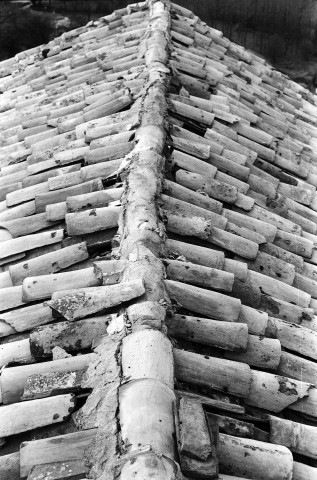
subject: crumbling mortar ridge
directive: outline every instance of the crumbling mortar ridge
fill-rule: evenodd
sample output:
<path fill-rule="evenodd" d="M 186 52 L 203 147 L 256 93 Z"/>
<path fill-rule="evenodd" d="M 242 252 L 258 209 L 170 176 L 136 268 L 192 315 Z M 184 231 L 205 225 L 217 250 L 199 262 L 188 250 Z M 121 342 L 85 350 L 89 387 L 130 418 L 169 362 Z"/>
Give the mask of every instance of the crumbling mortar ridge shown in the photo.
<path fill-rule="evenodd" d="M 124 222 L 128 219 L 129 211 L 133 205 L 133 196 L 129 198 L 131 187 L 129 179 L 130 173 L 138 172 L 138 161 L 140 157 L 134 157 L 133 162 L 126 171 L 124 180 L 125 184 L 122 204 L 123 206 L 119 224 L 119 235 L 121 236 L 121 240 L 119 249 L 122 249 L 122 245 L 130 241 L 129 233 L 127 236 Z M 158 201 L 163 188 L 163 178 L 162 175 L 156 179 L 156 191 L 155 196 L 150 200 L 154 203 L 157 226 L 155 232 L 161 240 L 157 243 L 161 245 L 159 248 L 159 253 L 163 253 L 164 249 L 163 244 L 166 237 L 164 225 L 162 222 L 163 218 L 162 217 L 163 215 Z M 148 125 L 148 119 L 151 114 L 151 105 L 148 101 L 151 97 L 151 93 L 157 89 L 161 92 L 162 84 L 162 77 L 160 74 L 160 79 L 155 79 L 148 84 L 142 98 L 139 116 L 140 120 L 140 127 L 142 130 L 142 121 L 145 113 L 146 116 L 146 124 Z M 125 381 L 129 385 L 131 381 L 133 386 L 134 381 L 133 377 L 126 376 Z M 151 30 L 152 20 L 150 17 L 149 26 L 149 30 L 146 34 L 145 37 L 151 36 Z M 165 117 L 166 113 L 164 110 L 164 116 L 160 122 L 156 119 L 155 123 L 159 125 L 165 122 Z M 125 439 L 124 443 L 126 451 L 127 443 L 130 444 L 129 440 Z M 150 8 L 158 2 L 153 2 L 149 2 Z M 141 255 L 146 259 L 147 256 L 145 252 Z M 138 151 L 138 142 L 136 142 L 136 151 Z M 142 207 L 140 203 L 138 208 L 147 208 L 146 206 Z M 142 243 L 142 237 L 141 235 L 138 241 Z M 156 169 L 154 167 L 152 175 L 155 174 Z M 144 216 L 144 220 L 150 212 L 148 209 L 148 214 Z M 164 82 L 164 90 L 166 87 L 165 80 Z M 150 329 L 150 324 L 146 327 Z M 158 153 L 162 155 L 163 151 Z M 151 268 L 149 263 L 149 267 L 144 268 Z M 163 326 L 163 330 L 166 331 L 166 330 Z M 143 161 L 139 164 L 142 165 Z M 164 161 L 162 165 L 164 167 Z"/>

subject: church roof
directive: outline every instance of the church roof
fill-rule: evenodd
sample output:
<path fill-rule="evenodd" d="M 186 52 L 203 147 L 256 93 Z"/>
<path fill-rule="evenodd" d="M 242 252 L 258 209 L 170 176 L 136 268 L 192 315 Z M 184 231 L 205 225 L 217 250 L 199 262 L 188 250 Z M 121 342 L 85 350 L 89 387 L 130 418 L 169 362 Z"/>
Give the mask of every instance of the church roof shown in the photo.
<path fill-rule="evenodd" d="M 6 479 L 50 480 L 63 478 L 138 479 L 303 480 L 317 479 L 317 220 L 317 97 L 279 72 L 258 55 L 234 43 L 186 9 L 166 0 L 149 0 L 122 9 L 0 63 L 0 370 L 0 476 Z"/>

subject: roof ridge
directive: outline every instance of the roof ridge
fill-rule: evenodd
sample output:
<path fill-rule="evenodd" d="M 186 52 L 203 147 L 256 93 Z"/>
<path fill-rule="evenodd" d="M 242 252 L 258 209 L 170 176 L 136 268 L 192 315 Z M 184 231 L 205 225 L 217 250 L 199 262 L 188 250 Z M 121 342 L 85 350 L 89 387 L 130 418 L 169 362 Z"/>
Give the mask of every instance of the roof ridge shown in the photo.
<path fill-rule="evenodd" d="M 122 433 L 125 442 L 133 444 L 129 452 L 130 461 L 122 467 L 121 479 L 131 479 L 132 474 L 147 477 L 154 474 L 159 478 L 174 478 L 178 468 L 175 462 L 175 428 L 173 406 L 175 401 L 174 388 L 174 366 L 171 340 L 167 339 L 165 323 L 166 309 L 162 306 L 170 303 L 164 284 L 164 267 L 160 257 L 164 249 L 165 241 L 165 229 L 159 206 L 165 170 L 164 148 L 166 140 L 167 91 L 170 71 L 167 66 L 170 48 L 170 9 L 171 5 L 169 0 L 157 1 L 150 0 L 148 4 L 150 10 L 148 27 L 144 37 L 145 64 L 148 74 L 148 80 L 142 100 L 140 115 L 140 125 L 136 132 L 135 138 L 137 143 L 134 149 L 125 160 L 120 172 L 125 187 L 122 199 L 123 210 L 119 225 L 120 244 L 118 250 L 121 257 L 129 260 L 123 279 L 144 278 L 146 291 L 141 300 L 126 310 L 127 318 L 131 323 L 132 333 L 122 341 L 123 378 L 129 377 L 129 382 L 125 384 L 119 407 Z M 133 460 L 133 452 L 140 443 L 145 447 L 149 438 L 153 438 L 148 452 L 139 454 Z M 140 422 L 144 421 L 145 411 L 150 430 L 136 435 Z M 158 417 L 164 419 L 158 428 L 153 420 Z M 134 406 L 134 420 L 131 419 L 131 402 Z M 164 364 L 157 363 L 157 358 L 164 358 Z M 166 398 L 164 402 L 155 401 L 162 396 Z M 156 428 L 155 436 L 151 434 L 151 428 Z"/>
<path fill-rule="evenodd" d="M 170 41 L 170 0 L 149 0 L 147 4 L 149 9 L 149 20 L 139 48 L 140 55 L 145 54 L 145 73 L 146 83 L 139 97 L 138 125 L 135 132 L 135 147 L 124 159 L 117 172 L 123 181 L 122 209 L 119 220 L 119 230 L 115 242 L 119 246 L 113 250 L 112 256 L 127 262 L 122 274 L 122 282 L 131 282 L 143 279 L 145 292 L 140 300 L 126 309 L 121 329 L 125 324 L 128 337 L 122 331 L 118 336 L 118 318 L 108 327 L 114 329 L 114 336 L 108 339 L 122 355 L 122 363 L 116 366 L 120 383 L 116 384 L 117 394 L 117 419 L 119 427 L 118 434 L 122 440 L 117 460 L 111 459 L 103 468 L 103 475 L 116 465 L 122 479 L 130 479 L 132 474 L 146 477 L 155 472 L 157 478 L 174 478 L 178 467 L 175 461 L 175 426 L 173 408 L 175 402 L 172 345 L 166 334 L 165 319 L 167 306 L 170 302 L 164 284 L 164 267 L 161 258 L 165 242 L 165 230 L 159 206 L 165 167 L 163 152 L 166 140 L 167 88 L 169 70 L 167 66 Z M 152 415 L 164 419 L 158 429 L 151 420 Z M 144 411 L 150 428 L 140 430 L 140 423 L 145 422 Z M 104 426 L 96 435 L 97 440 L 106 434 Z M 92 392 L 91 401 L 97 405 L 100 401 Z M 154 401 L 161 395 L 165 397 L 164 403 Z M 84 413 L 80 414 L 81 425 L 85 424 Z M 165 358 L 162 365 L 157 364 L 157 358 Z M 101 381 L 106 385 L 107 374 Z M 103 396 L 104 392 L 97 391 L 97 395 Z M 154 440 L 147 446 L 149 437 Z M 112 433 L 112 423 L 108 427 Z M 92 459 L 92 469 L 96 468 Z M 134 413 L 131 417 L 131 405 Z M 98 450 L 97 463 L 100 454 Z"/>

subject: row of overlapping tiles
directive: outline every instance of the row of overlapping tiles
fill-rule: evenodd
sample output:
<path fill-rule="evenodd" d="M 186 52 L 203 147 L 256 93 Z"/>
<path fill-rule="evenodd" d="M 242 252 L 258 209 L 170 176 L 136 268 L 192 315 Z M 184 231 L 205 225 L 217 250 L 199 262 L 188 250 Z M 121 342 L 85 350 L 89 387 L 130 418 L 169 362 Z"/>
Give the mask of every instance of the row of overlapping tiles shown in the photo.
<path fill-rule="evenodd" d="M 97 272 L 93 263 L 96 251 L 109 252 L 114 233 L 71 238 L 65 231 L 65 199 L 91 192 L 97 195 L 105 194 L 102 181 L 119 169 L 122 159 L 133 147 L 134 129 L 138 122 L 138 95 L 146 81 L 143 53 L 138 52 L 140 40 L 147 25 L 148 12 L 144 5 L 128 8 L 102 20 L 98 28 L 82 28 L 64 35 L 44 48 L 39 48 L 2 63 L 2 85 L 5 92 L 1 96 L 1 242 L 1 338 L 10 340 L 10 335 L 32 330 L 36 326 L 48 324 L 51 334 L 42 330 L 47 349 L 42 342 L 30 343 L 27 337 L 12 344 L 4 343 L 1 347 L 1 365 L 13 363 L 22 365 L 4 369 L 1 378 L 1 437 L 7 437 L 46 425 L 52 425 L 50 436 L 59 431 L 53 426 L 69 417 L 75 406 L 74 392 L 82 392 L 81 383 L 82 373 L 96 356 L 91 350 L 92 342 L 106 333 L 108 324 L 113 316 L 104 314 L 76 323 L 75 331 L 70 322 L 61 321 L 53 324 L 52 310 L 42 302 L 51 297 L 53 285 L 64 276 L 64 289 L 103 285 L 103 268 Z M 88 431 L 78 435 L 71 433 L 60 436 L 61 448 L 49 459 L 51 449 L 43 445 L 46 454 L 24 456 L 24 450 L 1 457 L 0 464 L 1 475 L 19 477 L 44 475 L 40 465 L 50 462 L 45 476 L 68 476 L 72 473 L 85 474 L 86 470 L 82 451 L 92 438 L 92 432 Z M 13 267 L 23 268 L 27 278 L 34 274 L 42 276 L 38 285 L 44 286 L 44 277 L 50 283 L 40 295 L 40 300 L 26 299 L 22 288 L 23 278 L 14 278 Z M 100 262 L 114 276 L 105 283 L 115 284 L 121 280 L 121 262 L 104 261 L 106 256 Z M 107 190 L 107 198 L 98 199 L 101 206 L 120 199 L 122 188 L 117 185 L 111 192 Z M 84 160 L 87 154 L 99 154 L 101 146 L 111 158 L 110 162 L 100 164 L 98 159 Z M 133 297 L 128 288 L 125 294 L 117 287 L 121 300 Z M 77 427 L 68 421 L 65 432 L 73 432 Z M 134 65 L 132 72 L 122 77 L 122 72 Z M 51 182 L 58 177 L 62 182 L 54 187 Z M 48 274 L 63 271 L 61 278 Z M 45 398 L 56 387 L 55 396 Z M 131 111 L 120 112 L 132 105 Z M 13 409 L 8 411 L 7 404 L 12 404 Z M 39 447 L 38 443 L 31 442 L 32 447 Z M 51 335 L 55 338 L 52 343 L 48 340 Z M 71 445 L 76 445 L 75 456 Z M 10 203 L 10 194 L 16 197 Z M 10 381 L 4 380 L 8 372 Z M 39 432 L 35 438 L 42 438 Z"/>
<path fill-rule="evenodd" d="M 164 184 L 162 200 L 169 236 L 166 246 L 166 286 L 171 298 L 188 311 L 208 318 L 198 320 L 187 315 L 174 315 L 168 322 L 170 334 L 188 339 L 188 328 L 195 332 L 194 341 L 223 348 L 227 360 L 208 359 L 196 353 L 175 349 L 176 375 L 178 380 L 208 386 L 244 398 L 246 403 L 273 412 L 281 412 L 286 406 L 316 417 L 316 390 L 310 387 L 316 377 L 315 262 L 316 179 L 314 168 L 315 107 L 308 92 L 274 71 L 258 57 L 233 44 L 192 16 L 175 15 L 172 21 L 172 49 L 170 66 L 173 73 L 171 93 L 168 100 L 171 144 L 170 172 Z M 5 63 L 1 69 L 21 69 L 4 78 L 0 121 L 2 126 L 1 173 L 0 181 L 2 202 L 0 215 L 3 271 L 1 275 L 1 336 L 6 336 L 47 324 L 31 332 L 29 338 L 1 345 L 2 364 L 17 362 L 31 365 L 7 368 L 1 374 L 1 395 L 3 404 L 19 402 L 29 375 L 52 371 L 82 370 L 91 359 L 91 354 L 40 363 L 31 363 L 52 357 L 52 348 L 60 346 L 71 352 L 90 347 L 94 338 L 106 332 L 109 316 L 85 318 L 140 295 L 144 292 L 142 282 L 117 286 L 124 265 L 121 261 L 88 258 L 94 246 L 112 239 L 118 222 L 122 189 L 120 183 L 104 190 L 106 179 L 114 180 L 123 159 L 132 151 L 141 102 L 138 98 L 146 81 L 141 38 L 147 25 L 147 10 L 118 12 L 108 24 L 64 34 L 44 50 L 45 60 L 41 59 L 42 49 Z M 51 408 L 59 408 L 61 420 L 70 407 L 73 397 L 66 395 L 32 401 L 40 411 L 47 409 L 47 417 L 30 419 L 29 429 L 51 421 Z M 0 431 L 3 437 L 19 432 L 26 424 L 12 427 L 9 406 L 0 408 L 11 429 Z M 79 302 L 84 288 L 89 288 L 91 302 Z M 199 365 L 201 375 L 185 368 L 189 363 Z M 61 314 L 65 321 L 52 324 L 53 312 Z M 20 418 L 34 405 L 22 402 Z M 38 398 L 41 393 L 25 391 L 24 399 Z M 203 240 L 198 246 L 187 242 L 189 236 Z"/>
<path fill-rule="evenodd" d="M 272 376 L 256 369 L 265 369 L 263 351 L 272 361 L 275 347 L 279 350 L 277 357 L 279 381 L 284 377 L 316 383 L 316 355 L 304 351 L 310 343 L 312 352 L 316 352 L 316 333 L 314 291 L 316 215 L 313 200 L 315 193 L 314 164 L 315 106 L 308 103 L 289 80 L 273 71 L 259 59 L 212 32 L 213 42 L 208 38 L 209 27 L 197 28 L 192 19 L 171 26 L 175 47 L 173 65 L 181 81 L 170 96 L 169 107 L 173 150 L 171 159 L 177 184 L 208 196 L 200 200 L 176 186 L 168 186 L 169 194 L 209 210 L 208 215 L 181 204 L 173 206 L 183 217 L 181 221 L 176 220 L 177 215 L 168 216 L 167 229 L 179 235 L 196 236 L 227 251 L 222 264 L 223 270 L 234 273 L 232 292 L 245 304 L 268 314 L 264 321 L 267 345 L 259 348 L 251 344 L 257 340 L 260 344 L 262 332 L 258 329 L 264 316 L 253 311 L 248 321 L 242 309 L 224 299 L 212 303 L 200 291 L 167 282 L 170 296 L 188 310 L 210 317 L 228 320 L 232 312 L 239 313 L 233 320 L 248 323 L 249 337 L 246 353 L 225 353 L 225 358 L 243 361 L 257 368 L 251 372 L 251 388 L 245 403 L 280 413 L 287 407 L 273 405 L 278 397 L 269 386 Z M 270 417 L 271 421 L 270 441 L 288 446 L 292 451 L 316 458 L 311 452 L 315 427 L 305 427 L 300 423 Z M 192 317 L 181 316 L 169 321 L 174 335 L 183 338 L 193 338 L 202 343 L 216 345 L 219 340 L 212 325 Z M 261 472 L 247 467 L 243 448 L 239 452 L 244 459 L 239 466 L 239 454 L 227 457 L 229 440 L 220 438 L 220 471 L 257 479 Z M 215 283 L 196 267 L 189 273 L 189 265 L 178 266 L 166 264 L 169 278 L 207 287 Z M 182 352 L 176 352 L 176 371 L 181 370 L 181 380 L 200 384 L 202 379 L 193 368 L 190 376 L 183 365 L 200 361 L 194 356 L 190 359 Z M 188 245 L 179 255 L 196 263 L 207 265 L 210 257 Z M 304 399 L 287 406 L 315 417 L 315 406 L 308 412 L 303 404 L 317 405 L 315 389 Z M 292 478 L 315 478 L 316 471 L 294 463 Z M 291 344 L 299 332 L 308 334 L 310 341 L 301 336 L 300 349 Z M 296 429 L 308 440 L 300 447 L 295 447 Z M 291 286 L 286 297 L 279 289 L 282 283 Z M 288 478 L 280 464 L 277 478 Z M 299 297 L 303 294 L 311 295 L 306 304 Z M 206 218 L 206 223 L 194 221 L 193 216 Z M 207 331 L 215 335 L 214 341 L 207 340 Z M 230 380 L 232 386 L 239 375 L 235 372 Z M 201 372 L 209 363 L 201 360 Z M 309 361 L 312 369 L 303 374 Z M 239 334 L 232 331 L 234 339 L 238 342 Z M 205 378 L 205 385 L 212 384 L 212 380 Z M 228 278 L 221 278 L 228 288 Z M 220 335 L 222 341 L 226 336 L 223 331 Z M 241 261 L 247 267 L 243 272 Z M 224 209 L 219 201 L 228 205 Z M 309 244 L 311 251 L 304 251 Z M 277 472 L 270 472 L 274 479 Z M 307 436 L 302 432 L 307 428 Z"/>

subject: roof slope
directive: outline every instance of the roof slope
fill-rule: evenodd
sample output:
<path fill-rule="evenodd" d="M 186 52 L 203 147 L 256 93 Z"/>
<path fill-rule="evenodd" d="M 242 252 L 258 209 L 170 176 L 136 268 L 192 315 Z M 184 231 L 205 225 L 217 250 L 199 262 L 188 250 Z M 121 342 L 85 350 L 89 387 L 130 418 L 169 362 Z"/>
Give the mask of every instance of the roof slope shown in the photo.
<path fill-rule="evenodd" d="M 272 68 L 262 58 L 233 43 L 189 11 L 166 0 L 151 0 L 124 8 L 50 42 L 0 63 L 0 146 L 0 338 L 0 436 L 3 440 L 0 470 L 7 479 L 111 478 L 130 479 L 219 478 L 223 480 L 316 480 L 317 354 L 317 153 L 316 97 Z"/>

